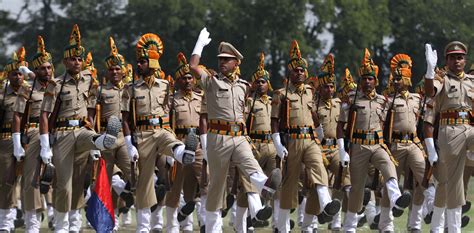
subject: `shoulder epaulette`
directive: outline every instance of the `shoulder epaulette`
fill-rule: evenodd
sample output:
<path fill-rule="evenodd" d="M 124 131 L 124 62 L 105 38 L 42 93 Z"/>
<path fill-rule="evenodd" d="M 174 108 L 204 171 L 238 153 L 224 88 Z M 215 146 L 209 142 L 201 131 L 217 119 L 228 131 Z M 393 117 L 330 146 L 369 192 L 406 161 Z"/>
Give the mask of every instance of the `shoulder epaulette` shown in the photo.
<path fill-rule="evenodd" d="M 250 86 L 250 84 L 245 80 L 240 78 L 236 81 L 239 83 L 242 83 L 248 86 Z"/>

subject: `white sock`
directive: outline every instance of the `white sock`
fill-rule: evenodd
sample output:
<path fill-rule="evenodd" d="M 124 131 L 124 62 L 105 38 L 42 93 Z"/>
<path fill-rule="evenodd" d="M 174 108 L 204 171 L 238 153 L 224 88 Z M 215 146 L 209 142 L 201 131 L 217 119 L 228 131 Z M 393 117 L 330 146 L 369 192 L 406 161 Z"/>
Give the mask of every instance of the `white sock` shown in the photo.
<path fill-rule="evenodd" d="M 317 194 L 318 192 L 318 196 L 321 212 L 322 212 L 326 206 L 326 205 L 332 201 L 331 198 L 329 191 L 327 186 L 319 185 L 317 185 L 316 188 Z"/>
<path fill-rule="evenodd" d="M 263 209 L 263 206 L 261 202 L 260 196 L 256 193 L 247 193 L 248 205 L 249 212 L 252 219 L 255 218 L 257 213 L 262 209 Z"/>

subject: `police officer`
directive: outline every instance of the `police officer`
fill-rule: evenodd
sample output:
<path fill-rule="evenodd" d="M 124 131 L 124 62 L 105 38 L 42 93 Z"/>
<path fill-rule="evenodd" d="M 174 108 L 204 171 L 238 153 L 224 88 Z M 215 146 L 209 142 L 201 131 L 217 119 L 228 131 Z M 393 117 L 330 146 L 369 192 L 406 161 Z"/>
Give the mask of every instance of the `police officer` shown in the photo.
<path fill-rule="evenodd" d="M 320 205 L 316 208 L 320 218 L 329 219 L 340 211 L 340 200 L 332 200 L 328 188 L 328 176 L 323 163 L 323 159 L 319 143 L 316 132 L 322 130 L 315 128 L 316 119 L 316 112 L 314 108 L 313 91 L 310 85 L 304 83 L 307 78 L 307 62 L 301 55 L 297 41 L 296 40 L 291 43 L 290 55 L 291 59 L 288 64 L 289 80 L 287 87 L 279 90 L 274 93 L 272 106 L 272 138 L 278 155 L 281 159 L 286 161 L 284 165 L 286 169 L 281 189 L 280 204 L 280 211 L 278 217 L 278 230 L 282 232 L 286 232 L 290 231 L 289 220 L 290 209 L 296 208 L 298 199 L 297 187 L 302 163 L 305 167 L 307 186 L 311 189 L 316 190 L 318 203 L 307 203 L 307 205 Z M 287 143 L 287 149 L 282 145 L 280 131 L 279 122 L 283 114 L 287 114 L 289 139 Z M 283 100 L 289 101 L 289 108 L 286 113 L 280 112 Z"/>
<path fill-rule="evenodd" d="M 83 221 L 80 214 L 80 209 L 83 205 L 83 190 L 85 179 L 85 170 L 90 149 L 97 149 L 101 150 L 113 148 L 115 145 L 116 137 L 120 129 L 120 122 L 118 118 L 111 117 L 108 123 L 106 133 L 101 136 L 90 129 L 91 125 L 87 120 L 87 107 L 90 88 L 93 80 L 90 71 L 81 71 L 85 51 L 81 44 L 79 27 L 74 25 L 68 45 L 65 49 L 63 63 L 66 68 L 66 73 L 55 79 L 50 80 L 45 92 L 41 109 L 40 122 L 40 142 L 41 148 L 40 155 L 44 164 L 49 164 L 52 159 L 56 169 L 56 180 L 53 193 L 53 204 L 56 212 L 55 217 L 55 230 L 59 232 L 68 231 L 79 232 Z M 48 132 L 50 114 L 58 116 L 55 120 L 56 132 Z M 55 137 L 55 141 L 50 141 L 50 133 Z M 62 102 L 56 101 L 58 97 Z M 55 105 L 60 103 L 60 107 Z M 49 143 L 53 144 L 51 148 Z"/>
<path fill-rule="evenodd" d="M 451 232 L 460 232 L 461 222 L 461 208 L 465 203 L 464 190 L 462 176 L 464 169 L 467 150 L 473 150 L 474 132 L 470 124 L 470 116 L 472 109 L 472 102 L 474 95 L 472 91 L 474 86 L 474 76 L 464 73 L 465 64 L 466 62 L 467 46 L 458 41 L 453 41 L 446 46 L 444 52 L 446 64 L 448 69 L 446 74 L 442 77 L 435 79 L 435 69 L 437 61 L 437 55 L 436 50 L 432 50 L 431 45 L 427 44 L 425 46 L 426 51 L 427 69 L 425 77 L 425 89 L 427 96 L 434 96 L 437 108 L 440 114 L 440 118 L 438 135 L 439 157 L 435 149 L 432 135 L 425 137 L 425 143 L 427 148 L 429 161 L 432 165 L 439 160 L 445 163 L 446 172 L 449 176 L 441 177 L 439 183 L 447 183 L 447 214 L 448 230 Z"/>
<path fill-rule="evenodd" d="M 43 199 L 38 188 L 33 188 L 32 183 L 37 163 L 37 156 L 40 152 L 39 135 L 39 119 L 42 102 L 48 81 L 52 79 L 54 74 L 54 69 L 51 54 L 46 51 L 42 36 L 38 36 L 38 44 L 37 52 L 33 59 L 32 64 L 35 75 L 34 86 L 20 89 L 20 94 L 16 100 L 14 118 L 12 130 L 14 139 L 14 143 L 18 143 L 14 147 L 22 146 L 16 137 L 21 136 L 20 132 L 21 122 L 24 116 L 28 118 L 25 122 L 30 123 L 24 128 L 28 127 L 27 132 L 27 136 L 29 141 L 27 145 L 23 166 L 23 170 L 21 182 L 22 190 L 21 188 L 22 207 L 25 212 L 25 227 L 28 232 L 39 232 L 40 226 L 39 215 L 43 208 Z M 27 102 L 29 102 L 29 115 L 24 115 L 26 108 Z M 26 74 L 32 71 L 26 70 Z"/>
<path fill-rule="evenodd" d="M 157 203 L 157 199 L 155 194 L 154 179 L 155 161 L 162 156 L 169 156 L 173 155 L 180 163 L 191 164 L 194 160 L 194 155 L 184 152 L 185 147 L 182 142 L 177 139 L 171 130 L 169 117 L 170 86 L 168 81 L 164 79 L 165 75 L 159 64 L 159 59 L 163 52 L 163 45 L 161 40 L 156 34 L 148 33 L 142 36 L 137 43 L 136 50 L 138 76 L 133 82 L 126 86 L 123 94 L 121 107 L 122 115 L 124 137 L 130 161 L 138 161 L 138 168 L 140 173 L 136 189 L 137 227 L 137 232 L 146 231 L 150 231 L 151 207 Z M 129 122 L 132 117 L 136 119 L 136 128 L 134 132 L 131 131 L 131 126 Z M 131 112 L 130 106 L 132 101 L 136 101 L 135 109 Z M 135 146 L 132 142 L 132 136 L 136 139 Z"/>
<path fill-rule="evenodd" d="M 205 27 L 201 32 L 194 48 L 190 62 L 190 68 L 199 77 L 199 81 L 206 94 L 208 120 L 207 151 L 209 170 L 210 175 L 206 208 L 206 232 L 222 232 L 222 222 L 219 209 L 221 209 L 224 196 L 225 182 L 231 160 L 235 164 L 241 173 L 248 177 L 252 184 L 256 186 L 259 192 L 266 191 L 274 193 L 281 180 L 281 175 L 277 172 L 273 173 L 270 179 L 263 172 L 253 156 L 250 145 L 245 137 L 245 101 L 249 88 L 249 84 L 240 78 L 239 64 L 243 58 L 239 51 L 227 42 L 221 42 L 218 49 L 219 73 L 211 77 L 198 66 L 203 48 L 210 42 L 209 33 Z M 254 218 L 258 211 L 263 208 L 259 199 L 252 200 L 257 208 L 249 214 Z"/>
<path fill-rule="evenodd" d="M 205 193 L 205 190 L 198 184 L 201 179 L 201 174 L 203 161 L 202 150 L 198 149 L 196 152 L 195 162 L 190 165 L 186 165 L 176 164 L 176 177 L 172 185 L 171 189 L 166 195 L 165 201 L 167 217 L 167 232 L 179 232 L 179 226 L 178 219 L 183 225 L 183 231 L 188 233 L 193 231 L 193 220 L 192 213 L 196 204 L 195 199 L 197 191 Z M 176 70 L 174 77 L 178 88 L 173 97 L 171 108 L 173 112 L 174 130 L 177 138 L 185 142 L 188 134 L 199 135 L 199 122 L 202 105 L 203 92 L 195 88 L 195 81 L 185 57 L 183 53 L 179 53 L 178 58 L 179 66 Z M 182 190 L 185 204 L 178 215 L 178 207 Z"/>
<path fill-rule="evenodd" d="M 337 131 L 340 159 L 343 166 L 347 166 L 350 160 L 351 189 L 349 194 L 348 209 L 344 222 L 344 231 L 355 232 L 357 225 L 357 212 L 361 211 L 364 188 L 366 183 L 367 173 L 370 164 L 380 171 L 385 181 L 384 190 L 385 188 L 384 196 L 385 202 L 381 209 L 379 228 L 383 232 L 387 231 L 394 232 L 393 221 L 391 214 L 391 210 L 388 206 L 400 209 L 404 209 L 409 205 L 411 197 L 409 193 L 401 194 L 398 186 L 397 177 L 395 166 L 390 157 L 388 149 L 383 143 L 382 126 L 385 117 L 384 109 L 386 101 L 384 97 L 376 93 L 375 88 L 377 84 L 378 68 L 373 62 L 368 50 L 366 49 L 362 64 L 359 69 L 360 81 L 361 86 L 355 95 L 350 96 L 349 102 L 341 106 L 341 114 L 338 121 Z M 345 125 L 349 120 L 349 112 L 350 108 L 356 109 L 356 119 L 350 123 L 354 129 L 350 148 L 351 158 L 350 158 L 344 147 L 345 143 L 343 138 Z M 350 130 L 350 124 L 346 130 Z M 358 99 L 353 103 L 354 98 Z"/>
<path fill-rule="evenodd" d="M 20 137 L 20 133 L 12 134 L 12 122 L 14 118 L 15 104 L 16 100 L 20 93 L 21 88 L 28 88 L 24 78 L 29 71 L 26 67 L 28 65 L 25 59 L 25 50 L 22 46 L 17 52 L 14 52 L 12 57 L 4 67 L 5 78 L 1 82 L 0 102 L 2 111 L 1 121 L 0 146 L 3 148 L 0 154 L 1 161 L 0 170 L 4 172 L 0 179 L 0 196 L 2 197 L 0 201 L 0 230 L 8 232 L 14 230 L 14 224 L 16 207 L 18 195 L 16 188 L 17 182 L 15 171 L 17 167 L 14 165 L 24 159 L 25 155 L 25 151 L 21 146 Z M 14 140 L 13 145 L 11 140 Z"/>
<path fill-rule="evenodd" d="M 422 204 L 424 199 L 423 195 L 424 189 L 422 185 L 425 166 L 425 160 L 423 151 L 423 147 L 417 135 L 416 128 L 421 106 L 422 108 L 422 100 L 419 94 L 411 93 L 407 90 L 411 85 L 411 74 L 412 60 L 407 54 L 397 54 L 391 60 L 391 72 L 393 76 L 393 82 L 395 93 L 390 95 L 389 103 L 386 105 L 389 109 L 392 105 L 393 119 L 391 150 L 392 154 L 399 164 L 396 168 L 398 177 L 402 174 L 409 178 L 408 172 L 411 171 L 415 180 L 419 185 L 415 186 L 414 197 L 410 213 L 408 226 L 412 232 L 421 231 Z"/>

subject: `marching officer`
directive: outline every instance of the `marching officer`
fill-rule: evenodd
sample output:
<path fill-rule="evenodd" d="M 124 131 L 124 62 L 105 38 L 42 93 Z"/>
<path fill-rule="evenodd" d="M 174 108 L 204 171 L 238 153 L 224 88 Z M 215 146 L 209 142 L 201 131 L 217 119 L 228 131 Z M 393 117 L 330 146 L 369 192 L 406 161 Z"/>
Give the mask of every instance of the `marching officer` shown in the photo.
<path fill-rule="evenodd" d="M 78 25 L 74 25 L 68 45 L 65 49 L 63 63 L 66 68 L 66 73 L 48 82 L 41 109 L 40 122 L 40 141 L 41 149 L 40 154 L 43 163 L 48 164 L 52 161 L 56 168 L 56 176 L 53 194 L 53 205 L 55 209 L 55 232 L 65 232 L 69 231 L 76 232 L 80 231 L 82 223 L 80 211 L 84 201 L 83 190 L 85 179 L 85 170 L 90 150 L 95 149 L 103 150 L 113 148 L 115 144 L 117 135 L 120 129 L 120 122 L 118 118 L 111 117 L 108 123 L 106 133 L 102 135 L 95 133 L 91 128 L 91 123 L 87 121 L 87 107 L 89 99 L 89 93 L 93 80 L 90 71 L 82 71 L 82 67 L 85 50 L 81 45 L 81 39 Z M 50 141 L 50 137 L 55 139 Z"/>
<path fill-rule="evenodd" d="M 0 201 L 0 230 L 9 232 L 14 230 L 14 226 L 15 214 L 18 196 L 16 187 L 17 183 L 16 170 L 16 166 L 20 161 L 24 160 L 25 154 L 25 150 L 21 147 L 20 134 L 19 132 L 12 134 L 12 123 L 14 119 L 15 104 L 16 100 L 20 94 L 20 89 L 25 88 L 29 88 L 23 78 L 31 71 L 26 68 L 28 65 L 25 59 L 25 50 L 23 46 L 16 52 L 14 52 L 12 57 L 4 67 L 5 78 L 2 82 L 0 96 L 1 112 L 0 125 L 1 129 L 0 138 L 0 145 L 2 149 L 0 156 L 2 162 L 0 166 L 0 170 L 5 172 L 0 177 L 0 196 L 2 197 Z M 12 139 L 14 143 L 12 145 Z"/>
<path fill-rule="evenodd" d="M 171 189 L 166 195 L 165 201 L 167 217 L 167 232 L 179 232 L 180 228 L 178 221 L 183 223 L 183 232 L 188 233 L 193 231 L 193 216 L 191 215 L 194 210 L 197 191 L 205 193 L 205 190 L 199 184 L 201 176 L 203 160 L 202 149 L 197 149 L 194 163 L 189 165 L 176 164 L 176 177 L 171 187 Z M 178 139 L 185 141 L 190 133 L 200 135 L 199 126 L 199 122 L 202 105 L 203 95 L 202 91 L 195 88 L 195 80 L 192 74 L 189 66 L 183 53 L 179 53 L 178 58 L 179 66 L 175 73 L 175 78 L 178 90 L 174 94 L 172 102 L 171 109 L 173 111 L 174 131 Z M 182 208 L 178 214 L 178 208 L 181 190 L 183 193 L 183 197 L 186 204 Z"/>
<path fill-rule="evenodd" d="M 445 75 L 441 77 L 435 78 L 435 69 L 437 61 L 437 55 L 436 50 L 432 50 L 431 45 L 425 44 L 427 65 L 427 71 L 425 77 L 425 91 L 427 96 L 434 97 L 436 105 L 436 110 L 440 115 L 438 135 L 439 158 L 435 149 L 434 142 L 432 135 L 426 137 L 425 142 L 428 153 L 428 158 L 431 164 L 435 163 L 439 160 L 446 167 L 446 172 L 449 176 L 440 177 L 439 183 L 446 183 L 447 197 L 447 223 L 449 232 L 460 232 L 462 211 L 461 208 L 465 203 L 464 189 L 462 177 L 464 169 L 466 157 L 466 150 L 474 150 L 474 132 L 470 122 L 470 114 L 472 114 L 472 106 L 474 95 L 472 91 L 474 87 L 474 76 L 465 73 L 464 71 L 466 60 L 466 55 L 468 51 L 467 46 L 458 41 L 453 41 L 446 46 L 444 52 L 446 64 L 448 69 Z"/>
<path fill-rule="evenodd" d="M 340 113 L 341 99 L 333 97 L 336 89 L 336 83 L 334 71 L 334 58 L 332 54 L 328 54 L 325 59 L 321 67 L 321 71 L 318 77 L 318 95 L 316 101 L 315 99 L 314 107 L 318 116 L 318 120 L 317 125 L 321 124 L 324 131 L 321 131 L 318 135 L 321 141 L 322 149 L 328 164 L 326 165 L 329 171 L 337 177 L 340 173 L 340 160 L 338 150 L 336 135 L 337 123 Z M 339 179 L 334 179 L 341 183 L 339 184 L 333 184 L 333 187 L 337 186 L 341 186 L 341 190 L 332 189 L 332 197 L 341 201 L 341 202 L 345 200 L 344 196 L 350 187 L 350 177 L 348 171 L 344 171 Z M 339 211 L 333 218 L 331 225 L 331 230 L 336 230 L 341 228 L 341 214 Z M 314 215 L 318 214 L 314 210 L 314 206 L 308 205 L 307 208 L 307 212 Z M 309 199 L 315 196 L 310 194 L 308 197 Z"/>
<path fill-rule="evenodd" d="M 409 178 L 408 172 L 411 171 L 415 180 L 418 184 L 414 189 L 414 196 L 412 206 L 410 213 L 408 226 L 413 233 L 421 230 L 423 195 L 424 189 L 422 185 L 425 168 L 425 161 L 422 144 L 417 135 L 416 128 L 422 105 L 421 95 L 408 92 L 408 88 L 412 86 L 411 77 L 412 60 L 407 54 L 397 54 L 391 60 L 391 71 L 393 78 L 394 93 L 390 94 L 389 102 L 386 106 L 392 111 L 393 122 L 392 131 L 391 152 L 398 163 L 396 170 L 399 178 L 402 173 Z"/>
<path fill-rule="evenodd" d="M 110 52 L 109 56 L 105 59 L 106 72 L 105 83 L 99 82 L 102 84 L 91 90 L 91 96 L 88 105 L 89 121 L 94 123 L 96 129 L 100 132 L 104 132 L 107 121 L 111 116 L 115 116 L 121 120 L 121 110 L 122 98 L 124 91 L 125 81 L 131 72 L 123 56 L 119 53 L 115 43 L 111 36 L 109 39 Z M 128 157 L 127 150 L 122 132 L 119 132 L 117 140 L 117 147 L 110 150 L 103 151 L 102 155 L 106 162 L 106 169 L 112 187 L 116 194 L 120 196 L 125 202 L 127 209 L 134 203 L 133 196 L 130 191 L 130 161 Z M 114 197 L 114 207 L 116 214 L 118 214 L 117 201 Z"/>
<path fill-rule="evenodd" d="M 284 176 L 281 189 L 280 204 L 280 210 L 278 216 L 278 230 L 282 232 L 286 232 L 290 231 L 289 220 L 290 209 L 296 208 L 298 201 L 298 183 L 302 162 L 305 166 L 306 179 L 308 188 L 316 190 L 318 203 L 307 203 L 307 205 L 315 205 L 319 204 L 317 211 L 320 220 L 329 219 L 340 211 L 340 200 L 332 200 L 328 188 L 328 176 L 324 166 L 322 154 L 316 132 L 321 132 L 321 126 L 315 129 L 316 117 L 316 112 L 314 108 L 313 91 L 310 85 L 304 83 L 308 77 L 307 72 L 307 62 L 301 55 L 298 44 L 295 39 L 291 44 L 290 55 L 291 59 L 288 64 L 289 81 L 286 87 L 275 92 L 273 98 L 271 119 L 272 129 L 272 137 L 278 156 L 284 161 Z M 288 129 L 280 128 L 279 121 L 286 121 L 284 125 Z M 287 104 L 286 112 L 282 112 L 281 105 Z M 284 135 L 280 135 L 280 131 L 287 131 L 288 138 Z M 285 147 L 282 143 L 282 139 L 288 139 Z M 286 115 L 285 120 L 281 117 Z"/>
<path fill-rule="evenodd" d="M 219 71 L 217 75 L 211 76 L 198 66 L 203 48 L 210 42 L 209 33 L 205 27 L 200 33 L 191 57 L 190 66 L 193 73 L 197 75 L 201 86 L 204 90 L 206 96 L 208 121 L 207 148 L 208 163 L 210 175 L 206 208 L 206 232 L 222 232 L 222 222 L 220 214 L 224 197 L 225 182 L 229 168 L 230 162 L 234 163 L 239 171 L 247 177 L 259 192 L 274 193 L 281 180 L 281 174 L 277 171 L 269 178 L 264 174 L 254 157 L 249 143 L 245 136 L 245 101 L 249 88 L 249 84 L 240 78 L 240 72 L 239 65 L 243 57 L 237 49 L 227 42 L 221 42 L 218 51 Z M 258 211 L 263 208 L 259 198 L 255 200 L 251 200 L 256 207 L 250 214 L 252 218 L 256 217 Z"/>
<path fill-rule="evenodd" d="M 348 203 L 348 208 L 343 225 L 344 231 L 351 232 L 355 232 L 357 225 L 357 214 L 362 208 L 362 204 L 368 169 L 370 164 L 380 171 L 385 181 L 384 192 L 385 205 L 381 209 L 381 213 L 379 227 L 380 231 L 394 231 L 393 226 L 393 219 L 391 215 L 391 210 L 388 206 L 399 209 L 404 209 L 409 205 L 411 197 L 409 193 L 401 194 L 399 190 L 395 165 L 391 158 L 389 151 L 383 141 L 382 125 L 385 118 L 384 111 L 386 100 L 384 97 L 376 93 L 375 88 L 378 82 L 378 67 L 373 62 L 368 50 L 366 49 L 363 61 L 359 71 L 360 79 L 360 87 L 354 95 L 349 96 L 349 102 L 341 106 L 341 113 L 338 121 L 337 132 L 340 160 L 343 166 L 347 166 L 350 160 L 350 166 L 351 188 Z M 346 130 L 350 130 L 353 126 L 352 141 L 348 142 L 344 142 L 344 129 L 347 122 L 348 124 Z M 351 158 L 344 147 L 346 143 L 350 143 L 349 151 Z M 354 115 L 349 111 L 354 109 L 355 119 L 348 118 Z"/>
<path fill-rule="evenodd" d="M 136 50 L 138 77 L 134 77 L 134 80 L 126 86 L 123 94 L 121 107 L 124 138 L 127 146 L 128 155 L 131 162 L 138 162 L 139 175 L 136 187 L 136 200 L 135 205 L 137 209 L 137 232 L 150 231 L 151 207 L 158 203 L 155 193 L 154 179 L 155 161 L 160 159 L 160 156 L 169 156 L 173 155 L 180 163 L 189 164 L 194 161 L 194 155 L 191 153 L 185 153 L 185 145 L 177 139 L 171 130 L 169 118 L 170 86 L 169 82 L 164 79 L 165 75 L 159 64 L 159 59 L 163 52 L 163 45 L 161 40 L 156 34 L 148 33 L 142 36 L 137 43 Z M 137 119 L 130 124 L 131 119 Z"/>
<path fill-rule="evenodd" d="M 25 227 L 27 232 L 39 232 L 40 226 L 39 215 L 43 208 L 44 203 L 39 189 L 32 186 L 40 149 L 39 132 L 39 119 L 43 97 L 49 80 L 54 79 L 54 69 L 51 54 L 46 51 L 44 42 L 42 37 L 38 35 L 37 52 L 33 59 L 32 63 L 35 78 L 32 87 L 24 88 L 20 88 L 20 94 L 16 100 L 14 118 L 12 130 L 14 138 L 22 137 L 21 127 L 27 134 L 22 136 L 28 138 L 27 148 L 21 148 L 26 150 L 23 166 L 23 170 L 21 182 L 22 202 L 22 208 L 25 212 Z M 14 139 L 15 147 L 22 146 L 18 139 Z M 21 125 L 21 122 L 27 123 L 29 125 Z M 25 73 L 31 73 L 27 69 Z M 28 118 L 25 120 L 22 118 Z"/>

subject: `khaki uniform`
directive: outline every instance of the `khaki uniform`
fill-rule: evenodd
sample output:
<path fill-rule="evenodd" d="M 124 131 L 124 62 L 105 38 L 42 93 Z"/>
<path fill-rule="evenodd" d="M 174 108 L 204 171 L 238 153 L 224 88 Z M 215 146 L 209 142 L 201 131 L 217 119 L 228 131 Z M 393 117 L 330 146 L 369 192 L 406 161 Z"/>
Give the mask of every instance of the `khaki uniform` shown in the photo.
<path fill-rule="evenodd" d="M 382 125 L 385 119 L 386 112 L 384 112 L 386 100 L 382 95 L 377 94 L 371 99 L 364 94 L 358 93 L 357 99 L 355 106 L 357 113 L 357 117 L 355 121 L 353 139 L 351 143 L 351 147 L 348 152 L 351 156 L 350 163 L 350 174 L 352 187 L 349 194 L 348 209 L 349 212 L 356 213 L 361 210 L 364 192 L 369 166 L 371 164 L 378 169 L 385 180 L 392 178 L 397 178 L 396 168 L 388 153 L 388 149 L 383 142 Z M 338 122 L 347 122 L 349 113 L 349 105 L 343 105 L 341 108 L 341 112 Z M 383 195 L 382 200 L 382 207 L 389 207 L 389 201 L 387 195 Z M 351 95 L 349 99 L 350 103 L 355 96 Z"/>
<path fill-rule="evenodd" d="M 25 155 L 23 165 L 23 170 L 21 182 L 22 191 L 23 195 L 21 195 L 22 201 L 22 208 L 26 211 L 37 210 L 43 208 L 43 201 L 39 189 L 35 188 L 31 185 L 34 177 L 38 160 L 38 156 L 40 152 L 39 129 L 39 120 L 42 102 L 46 89 L 47 88 L 37 81 L 34 86 L 30 102 L 30 108 L 28 136 L 29 140 L 28 146 L 25 151 Z M 27 88 L 21 88 L 19 91 L 20 94 L 16 100 L 15 109 L 14 111 L 23 114 L 32 89 L 29 87 Z M 28 117 L 27 115 L 22 117 Z"/>
<path fill-rule="evenodd" d="M 155 162 L 160 155 L 171 156 L 173 147 L 181 143 L 175 136 L 170 127 L 169 120 L 169 113 L 170 89 L 168 81 L 154 77 L 154 82 L 150 87 L 141 76 L 139 79 L 135 81 L 135 87 L 131 84 L 127 85 L 123 94 L 121 107 L 123 112 L 129 112 L 130 108 L 130 101 L 134 94 L 136 101 L 136 111 L 137 127 L 135 132 L 132 132 L 137 140 L 139 155 L 138 165 L 140 174 L 138 178 L 136 194 L 136 204 L 137 209 L 149 208 L 157 203 L 155 192 L 153 177 L 155 165 Z"/>
<path fill-rule="evenodd" d="M 339 151 L 338 149 L 336 132 L 337 130 L 337 122 L 339 118 L 340 112 L 341 100 L 338 98 L 332 98 L 332 99 L 325 101 L 318 99 L 314 102 L 314 107 L 317 111 L 320 123 L 324 130 L 324 138 L 321 143 L 322 145 L 322 151 L 326 159 L 326 165 L 328 170 L 335 176 L 338 174 L 340 165 Z M 349 171 L 347 168 L 342 174 L 341 181 L 341 187 L 351 186 Z M 306 213 L 316 215 L 318 214 L 315 205 L 306 205 Z M 340 200 L 344 200 L 344 193 L 337 190 L 333 190 L 333 198 L 336 198 Z M 316 200 L 316 192 L 310 190 L 308 197 L 310 199 Z"/>
<path fill-rule="evenodd" d="M 284 165 L 281 191 L 280 204 L 280 209 L 292 209 L 297 207 L 298 201 L 298 183 L 301 171 L 301 163 L 303 163 L 306 175 L 307 187 L 314 188 L 318 185 L 328 186 L 328 177 L 327 172 L 324 166 L 322 154 L 319 142 L 316 138 L 315 129 L 311 112 L 315 111 L 314 104 L 312 87 L 306 84 L 300 94 L 293 85 L 289 85 L 286 97 L 290 103 L 289 117 L 290 131 L 290 138 L 287 146 L 288 156 Z M 281 100 L 285 98 L 286 89 L 281 89 L 274 93 L 271 118 L 281 118 L 280 109 Z M 318 213 L 322 212 L 318 209 Z M 309 205 L 314 205 L 310 202 Z"/>
<path fill-rule="evenodd" d="M 423 193 L 424 189 L 422 185 L 425 168 L 425 156 L 423 152 L 423 147 L 420 140 L 416 135 L 417 116 L 419 115 L 422 100 L 419 94 L 409 93 L 406 98 L 399 94 L 397 94 L 393 107 L 393 120 L 391 152 L 392 154 L 399 164 L 396 168 L 398 176 L 404 173 L 407 177 L 409 170 L 411 170 L 414 178 L 418 185 L 414 185 L 415 188 L 414 193 L 413 204 L 418 206 L 422 205 L 424 198 Z M 391 106 L 392 99 L 386 106 Z"/>
<path fill-rule="evenodd" d="M 440 119 L 438 136 L 439 156 L 440 163 L 445 163 L 446 173 L 449 176 L 440 177 L 439 181 L 443 183 L 447 183 L 447 208 L 451 209 L 459 207 L 465 204 L 463 181 L 462 177 L 464 169 L 466 157 L 466 150 L 474 150 L 474 130 L 470 124 L 469 115 L 472 110 L 472 106 L 474 98 L 474 76 L 465 74 L 461 77 L 458 77 L 449 71 L 446 75 L 440 79 L 434 79 L 434 85 L 436 92 L 435 100 L 436 104 L 436 109 L 440 114 Z"/>
<path fill-rule="evenodd" d="M 249 84 L 237 76 L 233 81 L 219 73 L 217 76 L 210 76 L 204 72 L 201 72 L 199 81 L 205 92 L 207 104 L 208 122 L 208 140 L 207 150 L 209 171 L 210 175 L 206 207 L 206 211 L 216 211 L 222 208 L 225 186 L 230 163 L 234 163 L 241 173 L 247 177 L 256 172 L 262 173 L 262 170 L 253 156 L 250 145 L 244 135 L 245 120 L 244 116 L 245 106 L 245 98 L 249 88 Z"/>
<path fill-rule="evenodd" d="M 3 85 L 0 94 L 0 104 L 3 103 L 1 107 L 5 110 L 3 118 L 4 119 L 0 135 L 0 148 L 2 148 L 0 155 L 0 171 L 4 171 L 0 178 L 0 200 L 0 209 L 8 209 L 12 208 L 16 206 L 16 202 L 19 194 L 16 190 L 16 182 L 11 186 L 6 183 L 6 178 L 7 176 L 6 171 L 10 171 L 14 165 L 15 167 L 16 159 L 13 155 L 13 143 L 11 137 L 11 129 L 15 102 L 19 93 L 13 90 L 9 84 L 5 92 L 5 88 Z"/>
<path fill-rule="evenodd" d="M 56 99 L 59 95 L 62 101 L 56 123 L 55 141 L 52 147 L 53 155 L 52 161 L 56 168 L 55 182 L 53 184 L 53 205 L 55 209 L 60 212 L 66 212 L 81 208 L 84 203 L 84 197 L 83 193 L 87 163 L 89 156 L 89 151 L 96 148 L 93 142 L 93 137 L 97 136 L 96 132 L 84 126 L 90 127 L 90 123 L 86 122 L 89 93 L 92 81 L 92 77 L 89 71 L 82 71 L 77 81 L 67 73 L 49 81 L 44 97 L 41 109 L 42 111 L 51 113 L 54 109 Z M 61 93 L 60 92 L 63 81 L 65 81 Z"/>
<path fill-rule="evenodd" d="M 101 128 L 100 131 L 105 133 L 105 128 L 107 125 L 107 119 L 112 116 L 117 116 L 120 120 L 122 116 L 121 113 L 122 97 L 124 92 L 123 88 L 118 87 L 109 82 L 106 84 L 98 88 L 94 88 L 92 92 L 88 108 L 94 109 L 97 101 L 100 101 L 101 113 L 100 111 L 101 116 L 100 123 Z M 117 139 L 117 147 L 113 149 L 102 151 L 102 155 L 106 162 L 106 168 L 110 183 L 115 170 L 115 166 L 117 166 L 125 181 L 129 181 L 131 172 L 130 167 L 130 161 L 128 156 L 127 147 L 124 140 L 123 132 L 119 132 Z"/>
<path fill-rule="evenodd" d="M 195 162 L 191 165 L 184 166 L 178 163 L 177 166 L 176 177 L 170 191 L 167 193 L 165 202 L 166 206 L 174 208 L 178 207 L 181 190 L 183 190 L 185 203 L 195 200 L 197 189 L 201 190 L 203 188 L 198 184 L 201 180 L 201 176 L 203 160 L 202 150 L 199 148 L 196 152 Z M 174 110 L 175 128 L 175 132 L 178 138 L 185 142 L 185 137 L 190 130 L 195 130 L 197 135 L 199 134 L 198 129 L 201 110 L 201 105 L 203 97 L 203 93 L 199 92 L 191 92 L 191 99 L 186 98 L 183 92 L 178 92 L 174 94 L 172 109 Z"/>
<path fill-rule="evenodd" d="M 254 102 L 252 97 L 247 100 L 247 106 L 249 110 L 253 108 L 252 112 L 253 116 L 253 122 L 252 127 L 248 133 L 256 149 L 259 153 L 259 157 L 256 158 L 265 175 L 270 176 L 272 171 L 276 168 L 276 151 L 271 136 L 271 113 L 272 109 L 271 102 L 271 97 L 266 96 L 269 98 L 259 98 Z M 238 194 L 237 205 L 241 207 L 248 207 L 247 197 L 247 193 L 251 192 L 258 193 L 258 192 L 255 186 L 251 185 L 250 181 L 240 174 L 241 187 Z"/>

